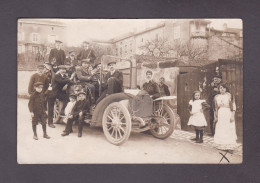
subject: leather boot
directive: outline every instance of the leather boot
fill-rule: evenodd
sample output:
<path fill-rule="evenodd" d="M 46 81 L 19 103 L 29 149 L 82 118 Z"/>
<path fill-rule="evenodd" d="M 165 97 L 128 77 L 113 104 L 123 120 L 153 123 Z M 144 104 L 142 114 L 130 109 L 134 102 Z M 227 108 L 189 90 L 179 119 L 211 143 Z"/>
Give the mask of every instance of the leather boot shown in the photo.
<path fill-rule="evenodd" d="M 82 137 L 82 133 L 83 127 L 84 126 L 80 125 L 78 127 L 78 137 Z"/>

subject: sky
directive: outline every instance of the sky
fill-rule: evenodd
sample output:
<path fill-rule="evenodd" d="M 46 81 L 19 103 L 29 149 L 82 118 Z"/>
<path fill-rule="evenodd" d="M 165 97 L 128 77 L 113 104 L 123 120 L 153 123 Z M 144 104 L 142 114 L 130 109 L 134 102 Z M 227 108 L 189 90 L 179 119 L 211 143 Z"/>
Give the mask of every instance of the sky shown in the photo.
<path fill-rule="evenodd" d="M 130 32 L 136 31 L 140 31 L 148 27 L 152 27 L 164 21 L 164 19 L 56 19 L 57 21 L 65 23 L 67 26 L 67 44 L 71 46 L 78 46 L 85 40 L 90 41 L 91 39 L 104 40 L 108 40 L 118 36 L 126 34 Z M 210 26 L 221 30 L 224 23 L 228 23 L 227 24 L 229 28 L 242 28 L 242 19 L 206 19 L 211 21 Z"/>

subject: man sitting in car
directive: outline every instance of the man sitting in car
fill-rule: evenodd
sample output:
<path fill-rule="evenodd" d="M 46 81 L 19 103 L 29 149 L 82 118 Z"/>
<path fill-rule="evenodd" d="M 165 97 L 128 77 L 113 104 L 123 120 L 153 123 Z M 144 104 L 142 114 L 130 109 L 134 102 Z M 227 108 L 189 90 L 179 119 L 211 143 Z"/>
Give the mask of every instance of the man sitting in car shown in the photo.
<path fill-rule="evenodd" d="M 85 87 L 87 94 L 89 89 L 91 93 L 91 102 L 94 103 L 95 97 L 95 87 L 92 83 L 93 77 L 92 79 L 92 75 L 89 71 L 90 64 L 89 59 L 84 59 L 81 61 L 82 65 L 82 66 L 76 70 L 76 76 L 79 81 L 81 85 Z"/>
<path fill-rule="evenodd" d="M 111 61 L 107 64 L 109 71 L 105 76 L 104 79 L 104 86 L 102 87 L 104 91 L 103 92 L 97 101 L 97 103 L 101 101 L 105 96 L 116 93 L 119 93 L 123 91 L 123 73 L 118 70 L 116 70 L 116 63 L 115 61 Z"/>

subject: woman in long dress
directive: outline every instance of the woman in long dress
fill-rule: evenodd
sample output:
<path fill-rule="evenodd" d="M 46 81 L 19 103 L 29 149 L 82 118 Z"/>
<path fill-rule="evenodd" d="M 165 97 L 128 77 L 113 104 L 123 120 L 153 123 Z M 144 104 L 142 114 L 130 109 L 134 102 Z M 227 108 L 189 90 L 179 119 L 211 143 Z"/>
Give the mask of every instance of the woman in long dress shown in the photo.
<path fill-rule="evenodd" d="M 231 152 L 233 152 L 234 148 L 238 145 L 236 143 L 237 137 L 236 133 L 235 120 L 235 114 L 236 108 L 235 101 L 231 94 L 227 92 L 228 88 L 224 84 L 220 84 L 219 86 L 219 90 L 220 94 L 216 95 L 214 99 L 215 101 L 215 118 L 216 126 L 215 130 L 214 141 L 216 148 L 223 150 L 227 150 Z"/>

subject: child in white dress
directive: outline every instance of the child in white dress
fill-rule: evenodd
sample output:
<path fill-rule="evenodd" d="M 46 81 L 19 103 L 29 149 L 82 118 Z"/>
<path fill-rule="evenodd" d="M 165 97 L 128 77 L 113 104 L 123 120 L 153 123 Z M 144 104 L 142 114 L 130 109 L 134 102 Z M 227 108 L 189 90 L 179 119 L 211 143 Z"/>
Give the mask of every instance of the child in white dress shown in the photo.
<path fill-rule="evenodd" d="M 70 103 L 69 101 L 64 111 L 65 115 L 65 117 L 63 121 L 64 121 L 66 124 L 69 117 L 71 114 L 71 112 L 76 102 L 76 100 L 77 96 L 73 94 L 72 93 L 69 97 Z"/>
<path fill-rule="evenodd" d="M 205 117 L 203 113 L 203 106 L 208 107 L 209 107 L 206 102 L 205 100 L 200 99 L 200 91 L 194 91 L 193 95 L 193 99 L 189 101 L 190 118 L 187 125 L 194 126 L 196 133 L 196 138 L 190 139 L 196 141 L 196 143 L 203 143 L 203 132 L 206 125 L 207 127 L 207 123 Z"/>

